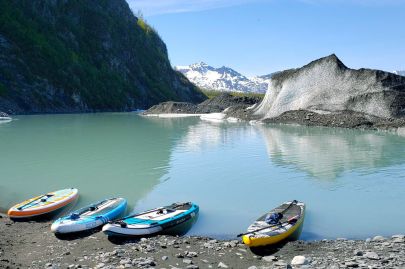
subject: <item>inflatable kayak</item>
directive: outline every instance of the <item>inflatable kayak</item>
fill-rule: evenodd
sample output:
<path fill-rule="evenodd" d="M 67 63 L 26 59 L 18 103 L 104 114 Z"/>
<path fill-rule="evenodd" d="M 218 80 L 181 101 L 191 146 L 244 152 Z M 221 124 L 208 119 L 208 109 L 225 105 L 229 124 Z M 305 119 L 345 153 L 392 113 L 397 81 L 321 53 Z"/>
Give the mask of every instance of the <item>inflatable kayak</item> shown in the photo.
<path fill-rule="evenodd" d="M 247 228 L 247 233 L 241 234 L 243 242 L 250 247 L 255 247 L 266 246 L 288 241 L 297 240 L 301 233 L 305 216 L 305 204 L 295 200 L 291 202 L 286 202 L 260 217 L 252 224 Z"/>
<path fill-rule="evenodd" d="M 53 223 L 50 230 L 56 234 L 63 234 L 70 233 L 81 232 L 93 229 L 101 226 L 105 224 L 109 221 L 113 220 L 121 216 L 125 212 L 127 204 L 126 200 L 122 198 L 111 198 L 90 205 L 81 209 L 74 211 L 70 215 L 60 218 Z"/>
<path fill-rule="evenodd" d="M 121 236 L 125 237 L 138 236 L 144 236 L 158 234 L 163 234 L 180 235 L 184 234 L 188 231 L 198 218 L 199 208 L 196 204 L 189 202 L 185 203 L 175 203 L 171 205 L 157 208 L 137 214 L 128 216 L 122 219 L 107 224 L 102 228 L 103 232 L 110 236 Z"/>
<path fill-rule="evenodd" d="M 23 202 L 16 205 L 9 209 L 8 214 L 10 218 L 15 219 L 29 218 L 41 216 L 52 213 L 70 204 L 75 201 L 78 196 L 78 190 L 73 188 L 69 189 L 65 189 L 52 192 L 29 199 Z"/>

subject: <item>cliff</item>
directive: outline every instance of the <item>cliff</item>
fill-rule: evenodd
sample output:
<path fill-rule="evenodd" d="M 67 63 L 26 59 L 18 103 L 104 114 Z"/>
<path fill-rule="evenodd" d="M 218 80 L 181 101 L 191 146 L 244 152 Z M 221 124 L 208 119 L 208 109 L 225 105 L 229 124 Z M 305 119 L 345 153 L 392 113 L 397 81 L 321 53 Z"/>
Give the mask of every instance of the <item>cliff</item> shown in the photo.
<path fill-rule="evenodd" d="M 176 101 L 199 102 L 205 100 L 205 96 L 181 74 L 173 70 L 168 59 L 166 46 L 155 31 L 140 18 L 134 16 L 125 0 L 90 0 L 86 1 L 66 0 L 21 0 L 17 1 L 0 0 L 0 110 L 13 114 L 22 113 L 86 112 L 103 111 L 125 111 L 140 108 L 147 108 L 159 102 L 170 100 Z"/>

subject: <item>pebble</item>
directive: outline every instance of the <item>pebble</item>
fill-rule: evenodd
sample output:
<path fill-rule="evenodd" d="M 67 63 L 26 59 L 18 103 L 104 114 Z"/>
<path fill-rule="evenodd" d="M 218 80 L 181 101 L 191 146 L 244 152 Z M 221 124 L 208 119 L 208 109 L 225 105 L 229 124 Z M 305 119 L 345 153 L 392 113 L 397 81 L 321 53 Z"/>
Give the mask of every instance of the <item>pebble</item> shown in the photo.
<path fill-rule="evenodd" d="M 292 265 L 305 265 L 309 263 L 305 256 L 296 256 L 292 259 L 291 264 Z"/>
<path fill-rule="evenodd" d="M 364 254 L 364 258 L 365 257 L 372 260 L 379 260 L 380 258 L 378 254 L 374 252 L 367 252 Z"/>
<path fill-rule="evenodd" d="M 176 256 L 174 257 L 180 258 L 184 258 L 184 255 L 182 253 L 178 253 L 174 255 Z"/>
<path fill-rule="evenodd" d="M 404 243 L 405 241 L 405 239 L 403 238 L 395 238 L 391 241 L 394 243 Z"/>
<path fill-rule="evenodd" d="M 198 256 L 197 252 L 190 252 L 186 251 L 185 256 L 188 257 L 197 257 Z"/>
<path fill-rule="evenodd" d="M 193 264 L 193 261 L 190 259 L 183 259 L 183 263 L 188 264 Z"/>
<path fill-rule="evenodd" d="M 380 242 L 386 240 L 386 238 L 382 236 L 377 236 L 373 237 L 372 241 L 376 242 Z"/>
<path fill-rule="evenodd" d="M 351 261 L 347 262 L 345 262 L 345 266 L 353 268 L 355 268 L 359 267 L 359 264 L 355 262 Z"/>
<path fill-rule="evenodd" d="M 356 256 L 363 256 L 363 251 L 359 250 L 354 250 L 353 254 Z"/>
<path fill-rule="evenodd" d="M 393 235 L 392 238 L 395 239 L 396 238 L 405 239 L 405 235 L 399 234 L 397 235 Z"/>
<path fill-rule="evenodd" d="M 278 266 L 282 266 L 283 267 L 287 266 L 287 263 L 285 261 L 281 260 L 277 261 L 272 265 Z"/>
<path fill-rule="evenodd" d="M 272 256 L 263 256 L 262 259 L 263 261 L 270 262 L 276 261 L 278 259 L 276 257 L 271 255 Z"/>
<path fill-rule="evenodd" d="M 219 262 L 217 267 L 220 268 L 228 268 L 228 267 L 225 263 L 221 262 Z"/>

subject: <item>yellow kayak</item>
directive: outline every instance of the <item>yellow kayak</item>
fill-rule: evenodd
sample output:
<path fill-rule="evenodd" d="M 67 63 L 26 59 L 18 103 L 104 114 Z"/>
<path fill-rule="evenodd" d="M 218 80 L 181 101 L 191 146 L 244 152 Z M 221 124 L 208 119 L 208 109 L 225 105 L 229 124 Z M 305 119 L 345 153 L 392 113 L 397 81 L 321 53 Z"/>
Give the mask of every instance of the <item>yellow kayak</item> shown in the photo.
<path fill-rule="evenodd" d="M 294 201 L 286 202 L 262 216 L 249 226 L 247 230 L 247 233 L 243 234 L 242 239 L 245 244 L 250 247 L 256 247 L 272 245 L 286 241 L 290 241 L 297 240 L 301 233 L 303 226 L 305 215 L 305 204 L 294 200 Z"/>

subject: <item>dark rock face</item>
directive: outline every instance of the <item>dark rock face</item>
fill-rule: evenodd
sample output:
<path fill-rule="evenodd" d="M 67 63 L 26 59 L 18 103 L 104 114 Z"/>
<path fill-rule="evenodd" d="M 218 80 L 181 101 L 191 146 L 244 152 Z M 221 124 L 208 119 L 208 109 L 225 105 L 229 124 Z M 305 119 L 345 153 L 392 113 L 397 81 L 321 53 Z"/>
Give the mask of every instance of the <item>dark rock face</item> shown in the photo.
<path fill-rule="evenodd" d="M 85 1 L 63 0 L 14 1 L 0 0 L 0 109 L 9 113 L 91 112 L 96 111 L 122 111 L 148 107 L 159 102 L 170 100 L 197 103 L 207 98 L 180 73 L 172 70 L 165 45 L 156 32 L 141 19 L 134 16 L 125 0 L 93 0 Z"/>
<path fill-rule="evenodd" d="M 197 105 L 191 103 L 183 102 L 177 102 L 167 101 L 169 102 L 164 102 L 157 105 L 153 106 L 147 110 L 146 114 L 155 114 L 168 113 L 189 114 L 195 114 L 197 110 Z"/>
<path fill-rule="evenodd" d="M 382 118 L 399 118 L 405 116 L 405 77 L 382 71 L 377 70 L 363 69 L 356 70 L 346 67 L 335 55 L 331 55 L 312 62 L 302 68 L 287 70 L 273 75 L 270 83 L 268 92 L 262 102 L 255 110 L 255 115 L 265 118 L 272 118 L 277 117 L 288 111 L 294 111 L 305 110 L 318 112 L 337 113 L 344 111 L 351 111 Z"/>
<path fill-rule="evenodd" d="M 205 101 L 198 105 L 199 108 L 198 113 L 204 113 L 221 112 L 228 108 L 236 106 L 248 106 L 252 105 L 261 101 L 261 98 L 257 97 L 247 97 L 245 96 L 241 97 L 237 96 L 232 96 L 232 95 L 228 93 L 224 93 L 220 95 L 211 99 L 209 99 Z"/>
<path fill-rule="evenodd" d="M 220 95 L 211 99 L 209 99 L 197 105 L 189 103 L 179 102 L 165 102 L 154 106 L 147 110 L 146 114 L 174 113 L 196 114 L 222 112 L 226 109 L 233 111 L 239 111 L 244 109 L 247 107 L 257 103 L 261 101 L 261 98 L 257 97 L 244 97 L 234 96 L 228 93 L 224 93 Z"/>

